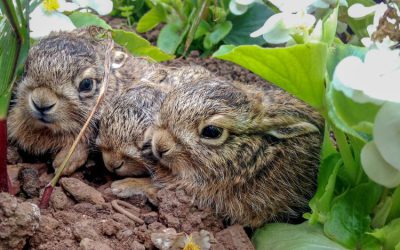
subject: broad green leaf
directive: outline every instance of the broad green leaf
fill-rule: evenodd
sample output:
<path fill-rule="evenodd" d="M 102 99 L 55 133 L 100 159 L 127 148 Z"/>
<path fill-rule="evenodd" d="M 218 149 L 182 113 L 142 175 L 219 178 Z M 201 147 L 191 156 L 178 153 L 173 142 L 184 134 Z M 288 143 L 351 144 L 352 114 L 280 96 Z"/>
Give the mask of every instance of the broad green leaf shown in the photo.
<path fill-rule="evenodd" d="M 153 8 L 140 18 L 137 24 L 136 30 L 140 33 L 146 32 L 152 29 L 162 22 L 165 21 L 165 14 L 163 10 L 163 8 L 155 6 Z"/>
<path fill-rule="evenodd" d="M 284 224 L 282 223 L 267 224 L 263 227 L 258 229 L 252 237 L 252 241 L 257 250 L 288 250 L 292 249 L 301 250 L 318 250 L 322 249 L 329 250 L 340 250 L 345 249 L 340 245 L 329 239 L 323 234 L 323 231 L 320 225 L 311 225 L 305 221 L 304 223 L 297 225 Z"/>
<path fill-rule="evenodd" d="M 238 64 L 261 76 L 263 78 L 282 88 L 306 102 L 317 109 L 321 110 L 323 106 L 325 68 L 326 70 L 327 45 L 322 43 L 311 43 L 296 45 L 285 48 L 264 48 L 257 46 L 245 45 L 236 47 L 228 46 L 221 46 L 219 50 L 212 55 L 217 58 L 230 61 Z"/>
<path fill-rule="evenodd" d="M 361 104 L 355 102 L 346 96 L 340 91 L 335 90 L 330 82 L 328 84 L 328 90 L 326 94 L 326 102 L 328 109 L 328 114 L 331 120 L 335 125 L 337 127 L 343 131 L 356 137 L 366 142 L 368 139 L 368 135 L 371 135 L 374 118 L 379 108 L 379 107 L 371 103 Z M 367 49 L 365 48 L 349 45 L 334 44 L 336 45 L 330 49 L 327 64 L 327 73 L 329 81 L 333 78 L 334 71 L 338 63 L 343 59 L 349 56 L 356 56 L 363 59 Z"/>
<path fill-rule="evenodd" d="M 205 49 L 210 49 L 214 46 L 218 44 L 230 31 L 232 28 L 232 23 L 229 21 L 225 21 L 225 22 L 217 24 L 213 29 L 213 31 L 207 34 L 206 35 L 203 42 Z"/>
<path fill-rule="evenodd" d="M 136 56 L 147 56 L 158 62 L 169 60 L 174 58 L 174 56 L 166 53 L 162 51 L 158 48 L 152 45 L 146 40 L 135 33 L 122 30 L 112 30 L 112 36 L 115 42 L 126 48 L 131 53 Z"/>
<path fill-rule="evenodd" d="M 377 203 L 378 202 L 382 192 L 382 187 L 372 182 L 360 184 L 337 198 L 332 202 L 331 211 L 324 226 L 324 231 L 327 236 L 333 240 L 342 244 L 347 247 L 354 249 L 360 246 L 364 233 L 369 231 L 371 221 L 370 214 Z"/>
<path fill-rule="evenodd" d="M 334 43 L 333 42 L 336 34 L 338 18 L 339 5 L 334 9 L 333 9 L 331 14 L 324 20 L 323 21 L 323 28 L 322 41 L 330 45 L 330 44 Z"/>
<path fill-rule="evenodd" d="M 182 26 L 175 23 L 170 23 L 166 25 L 165 25 L 160 32 L 160 33 L 157 40 L 157 46 L 162 50 L 170 54 L 175 54 L 176 51 L 179 46 L 183 41 L 184 37 L 186 34 L 186 32 L 182 31 Z"/>
<path fill-rule="evenodd" d="M 318 221 L 324 222 L 329 211 L 335 188 L 336 179 L 339 168 L 343 165 L 340 154 L 336 153 L 322 160 L 319 170 L 318 179 L 318 184 L 317 191 L 314 196 L 311 200 L 309 204 L 312 211 L 310 222 L 314 224 Z"/>
<path fill-rule="evenodd" d="M 350 17 L 347 16 L 347 18 L 346 22 L 351 28 L 354 32 L 359 38 L 368 37 L 369 35 L 367 31 L 367 26 L 373 23 L 373 15 L 369 16 L 361 19 L 354 19 Z M 377 4 L 372 0 L 347 0 L 348 5 L 349 7 L 354 4 L 359 3 L 363 4 L 365 6 L 371 6 Z M 348 11 L 344 12 L 347 13 L 347 12 Z"/>
<path fill-rule="evenodd" d="M 329 49 L 327 65 L 327 71 L 329 79 L 330 80 L 334 79 L 333 78 L 333 74 L 337 64 L 343 59 L 346 57 L 351 56 L 356 56 L 362 59 L 364 59 L 364 57 L 367 51 L 367 48 L 350 45 L 338 44 L 334 44 L 334 47 L 330 47 Z"/>
<path fill-rule="evenodd" d="M 268 7 L 264 4 L 259 3 L 255 3 L 242 15 L 237 15 L 229 14 L 228 18 L 232 23 L 233 27 L 229 34 L 223 39 L 225 44 L 242 45 L 249 45 L 251 44 L 262 45 L 267 42 L 261 37 L 254 38 L 250 37 L 250 33 L 255 31 L 262 27 L 267 19 L 275 13 Z"/>
<path fill-rule="evenodd" d="M 387 250 L 397 249 L 400 245 L 400 218 L 398 218 L 389 223 L 388 225 L 380 229 L 375 230 L 371 235 L 373 236 L 383 243 L 384 248 L 382 249 Z"/>
<path fill-rule="evenodd" d="M 328 112 L 329 116 L 334 123 L 339 128 L 343 131 L 366 141 L 367 139 L 366 135 L 372 135 L 373 124 L 376 115 L 379 110 L 380 106 L 370 103 L 358 103 L 349 98 L 340 91 L 337 90 L 330 86 L 326 96 L 327 100 Z"/>
<path fill-rule="evenodd" d="M 364 234 L 361 245 L 360 249 L 365 250 L 382 250 L 382 244 L 375 238 L 371 235 L 367 234 Z"/>
<path fill-rule="evenodd" d="M 69 17 L 75 26 L 79 28 L 90 26 L 92 25 L 104 28 L 105 29 L 111 29 L 111 26 L 110 26 L 102 19 L 96 15 L 89 13 L 77 12 L 73 12 Z"/>

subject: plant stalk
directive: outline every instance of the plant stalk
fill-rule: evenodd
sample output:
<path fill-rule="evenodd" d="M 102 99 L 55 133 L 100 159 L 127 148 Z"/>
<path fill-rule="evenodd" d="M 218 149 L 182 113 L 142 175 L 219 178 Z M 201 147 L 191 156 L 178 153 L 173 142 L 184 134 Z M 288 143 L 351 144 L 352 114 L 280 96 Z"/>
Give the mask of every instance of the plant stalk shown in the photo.
<path fill-rule="evenodd" d="M 108 45 L 107 49 L 105 53 L 104 72 L 104 76 L 102 82 L 102 87 L 100 88 L 99 95 L 94 106 L 91 111 L 85 123 L 80 131 L 78 135 L 75 139 L 66 157 L 60 166 L 58 167 L 54 177 L 46 187 L 43 194 L 39 204 L 39 207 L 43 209 L 47 208 L 49 204 L 49 200 L 53 190 L 61 176 L 71 157 L 81 139 L 90 123 L 91 120 L 95 113 L 97 112 L 99 105 L 104 98 L 105 93 L 108 87 L 109 77 L 111 69 L 111 53 L 114 46 L 114 43 L 109 34 L 109 39 L 110 41 Z"/>

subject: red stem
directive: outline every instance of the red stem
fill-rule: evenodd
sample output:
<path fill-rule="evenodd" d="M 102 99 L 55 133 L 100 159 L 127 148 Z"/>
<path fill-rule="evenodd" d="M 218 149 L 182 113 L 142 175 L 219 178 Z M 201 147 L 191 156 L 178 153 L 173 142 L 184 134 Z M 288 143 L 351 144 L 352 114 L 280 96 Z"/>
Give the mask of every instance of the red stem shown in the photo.
<path fill-rule="evenodd" d="M 0 192 L 9 192 L 9 179 L 7 171 L 7 124 L 6 119 L 0 119 Z"/>
<path fill-rule="evenodd" d="M 39 204 L 39 208 L 41 209 L 45 209 L 48 208 L 49 204 L 50 197 L 52 193 L 53 189 L 53 186 L 49 185 L 46 186 L 41 199 Z"/>

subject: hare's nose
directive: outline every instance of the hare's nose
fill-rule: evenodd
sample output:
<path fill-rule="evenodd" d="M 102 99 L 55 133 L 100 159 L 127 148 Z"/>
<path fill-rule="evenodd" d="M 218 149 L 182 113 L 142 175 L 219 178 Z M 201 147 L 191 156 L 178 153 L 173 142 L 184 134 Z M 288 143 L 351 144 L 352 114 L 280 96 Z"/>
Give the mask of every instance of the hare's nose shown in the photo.
<path fill-rule="evenodd" d="M 124 164 L 124 161 L 117 161 L 115 162 L 111 162 L 113 163 L 109 164 L 109 166 L 114 172 L 121 168 Z"/>
<path fill-rule="evenodd" d="M 45 113 L 49 111 L 54 107 L 56 103 L 48 104 L 40 104 L 36 103 L 32 98 L 32 103 L 35 110 L 41 113 Z"/>
<path fill-rule="evenodd" d="M 164 130 L 157 130 L 159 131 L 154 131 L 154 133 L 152 139 L 152 150 L 155 157 L 159 159 L 163 158 L 164 156 L 170 152 L 171 152 L 175 145 L 175 142 L 173 138 L 168 131 Z"/>

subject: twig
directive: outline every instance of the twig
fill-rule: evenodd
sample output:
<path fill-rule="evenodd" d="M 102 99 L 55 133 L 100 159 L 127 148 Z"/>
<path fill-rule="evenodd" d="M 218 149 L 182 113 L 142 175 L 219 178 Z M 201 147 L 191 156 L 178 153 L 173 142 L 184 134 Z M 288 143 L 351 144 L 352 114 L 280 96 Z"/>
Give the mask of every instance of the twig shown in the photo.
<path fill-rule="evenodd" d="M 128 211 L 124 208 L 122 206 L 133 210 L 136 212 L 140 212 L 140 209 L 133 205 L 129 203 L 119 200 L 113 200 L 111 203 L 112 207 L 117 211 L 127 216 L 127 217 L 140 224 L 144 224 L 144 221 L 137 216 L 132 213 Z"/>
<path fill-rule="evenodd" d="M 67 165 L 76 147 L 83 135 L 89 125 L 92 118 L 96 112 L 100 104 L 103 99 L 108 86 L 110 72 L 111 70 L 111 53 L 114 47 L 114 43 L 109 34 L 108 35 L 109 43 L 106 50 L 105 54 L 104 69 L 104 76 L 102 81 L 102 85 L 99 92 L 99 95 L 93 108 L 92 109 L 90 114 L 75 140 L 72 145 L 66 157 L 62 163 L 60 167 L 58 167 L 54 177 L 51 181 L 46 187 L 39 205 L 40 208 L 47 208 L 49 204 L 49 200 L 53 189 L 57 183 L 60 178 L 62 173 Z"/>

